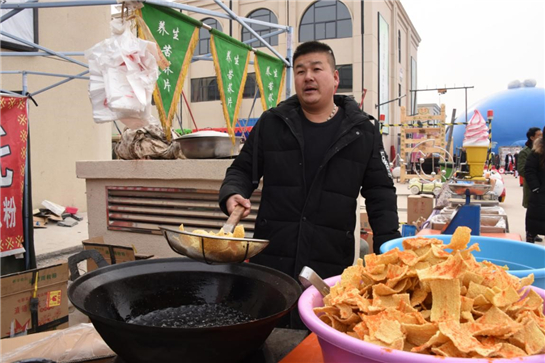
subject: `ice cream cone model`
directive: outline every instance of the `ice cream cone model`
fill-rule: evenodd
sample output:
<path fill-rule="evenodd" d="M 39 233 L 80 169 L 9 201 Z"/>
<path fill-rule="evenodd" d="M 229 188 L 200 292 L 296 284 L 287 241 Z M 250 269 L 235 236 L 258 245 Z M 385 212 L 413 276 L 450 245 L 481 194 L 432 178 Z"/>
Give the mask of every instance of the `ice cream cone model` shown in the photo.
<path fill-rule="evenodd" d="M 463 147 L 466 152 L 466 160 L 469 166 L 469 177 L 472 179 L 484 179 L 483 176 L 484 167 L 490 144 L 489 135 L 489 130 L 485 120 L 478 110 L 475 110 L 474 115 L 468 123 L 464 134 Z"/>
<path fill-rule="evenodd" d="M 483 178 L 484 167 L 485 165 L 488 147 L 484 146 L 465 146 L 466 156 L 466 160 L 469 166 L 469 177 L 473 179 L 478 178 Z"/>

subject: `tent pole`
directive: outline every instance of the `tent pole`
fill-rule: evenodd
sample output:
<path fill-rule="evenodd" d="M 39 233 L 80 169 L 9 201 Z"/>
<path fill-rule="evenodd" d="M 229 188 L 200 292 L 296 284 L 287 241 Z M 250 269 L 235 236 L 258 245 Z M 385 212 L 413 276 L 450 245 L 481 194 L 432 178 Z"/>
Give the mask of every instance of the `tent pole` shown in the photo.
<path fill-rule="evenodd" d="M 34 245 L 33 220 L 32 209 L 31 169 L 30 134 L 30 127 L 29 106 L 28 99 L 26 103 L 27 119 L 27 141 L 25 167 L 23 199 L 23 230 L 25 254 L 25 270 L 33 269 L 36 268 L 36 257 Z M 26 72 L 23 72 L 22 79 L 23 79 L 22 92 L 23 95 L 27 95 L 27 76 Z"/>

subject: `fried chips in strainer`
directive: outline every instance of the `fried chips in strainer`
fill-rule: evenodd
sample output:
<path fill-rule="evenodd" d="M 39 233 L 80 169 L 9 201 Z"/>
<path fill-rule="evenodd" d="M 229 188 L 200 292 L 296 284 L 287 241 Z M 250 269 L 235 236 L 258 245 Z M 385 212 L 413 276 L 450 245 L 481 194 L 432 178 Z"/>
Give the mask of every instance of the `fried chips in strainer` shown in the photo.
<path fill-rule="evenodd" d="M 203 246 L 207 255 L 213 258 L 219 258 L 227 260 L 230 260 L 239 256 L 244 256 L 247 246 L 239 241 L 224 239 L 217 239 L 212 237 L 223 237 L 244 238 L 245 234 L 244 225 L 237 225 L 232 232 L 228 233 L 223 232 L 223 229 L 216 233 L 198 229 L 191 232 L 191 233 L 201 235 L 203 236 L 201 244 L 201 238 L 196 236 L 184 236 L 183 240 L 181 240 L 182 244 L 199 251 L 202 252 Z M 179 231 L 184 231 L 183 223 L 179 227 Z M 188 240 L 191 246 L 187 246 Z M 213 238 L 206 238 L 206 236 L 210 236 Z"/>
<path fill-rule="evenodd" d="M 470 240 L 470 228 L 460 226 L 452 236 L 450 243 L 446 245 L 439 239 L 418 237 L 405 239 L 403 243 L 404 252 L 396 248 L 381 255 L 365 255 L 365 268 L 361 258 L 356 265 L 346 268 L 338 282 L 324 299 L 325 306 L 313 309 L 320 319 L 337 330 L 359 339 L 392 349 L 448 357 L 475 358 L 511 358 L 545 353 L 545 317 L 543 313 L 543 299 L 533 290 L 526 287 L 534 282 L 533 274 L 521 279 L 507 273 L 507 268 L 498 266 L 486 261 L 477 262 L 471 251 L 480 251 L 477 243 L 467 247 Z"/>

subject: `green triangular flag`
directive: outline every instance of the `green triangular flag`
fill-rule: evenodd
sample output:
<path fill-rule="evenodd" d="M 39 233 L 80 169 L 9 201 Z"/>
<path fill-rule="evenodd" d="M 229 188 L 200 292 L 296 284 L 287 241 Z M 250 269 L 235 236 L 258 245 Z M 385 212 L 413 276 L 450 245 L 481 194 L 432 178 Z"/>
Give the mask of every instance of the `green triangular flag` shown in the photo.
<path fill-rule="evenodd" d="M 246 81 L 249 58 L 251 47 L 228 36 L 212 28 L 210 42 L 214 63 L 218 85 L 228 132 L 233 142 L 235 141 L 234 130 L 238 115 Z"/>
<path fill-rule="evenodd" d="M 195 48 L 198 40 L 198 30 L 202 25 L 202 23 L 177 11 L 167 7 L 158 6 L 146 3 L 139 12 L 145 24 L 139 23 L 139 36 L 150 41 L 155 41 L 161 54 L 171 64 L 161 70 L 154 93 L 154 98 L 166 137 L 170 140 L 172 120 L 176 112 L 178 103 L 182 92 L 183 84 Z"/>
<path fill-rule="evenodd" d="M 285 66 L 282 60 L 259 51 L 257 51 L 254 60 L 254 67 L 256 71 L 256 77 L 261 96 L 262 107 L 264 111 L 276 106 L 279 102 L 282 92 L 285 76 Z"/>

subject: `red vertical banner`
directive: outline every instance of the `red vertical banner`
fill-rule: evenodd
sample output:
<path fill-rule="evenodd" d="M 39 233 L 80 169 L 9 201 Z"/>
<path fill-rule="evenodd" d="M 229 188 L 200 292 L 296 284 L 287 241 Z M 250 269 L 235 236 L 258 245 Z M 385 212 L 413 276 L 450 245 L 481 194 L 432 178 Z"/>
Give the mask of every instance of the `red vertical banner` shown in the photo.
<path fill-rule="evenodd" d="M 28 130 L 27 103 L 27 97 L 2 96 L 0 98 L 0 163 L 1 169 L 0 218 L 0 258 L 25 252 L 23 245 L 24 238 L 23 231 L 23 196 Z"/>

